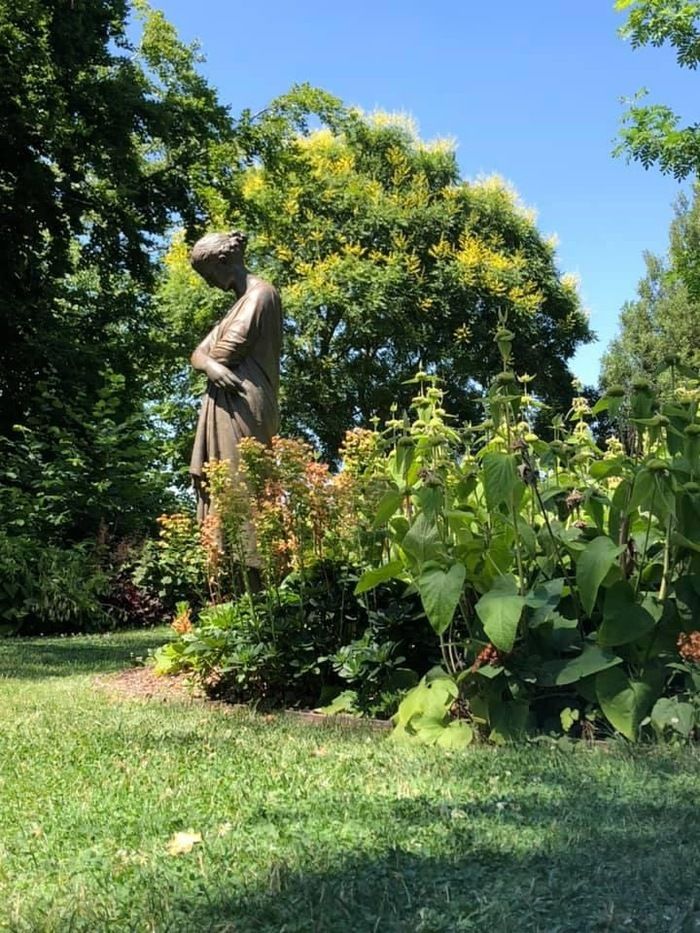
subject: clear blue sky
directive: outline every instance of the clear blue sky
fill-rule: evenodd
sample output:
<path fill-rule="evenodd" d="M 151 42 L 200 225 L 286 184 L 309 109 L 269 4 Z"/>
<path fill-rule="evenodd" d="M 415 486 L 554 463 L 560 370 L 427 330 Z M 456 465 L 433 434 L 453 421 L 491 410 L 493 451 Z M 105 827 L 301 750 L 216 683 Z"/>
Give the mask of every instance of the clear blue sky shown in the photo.
<path fill-rule="evenodd" d="M 504 0 L 488 3 L 465 0 L 414 3 L 359 0 L 347 3 L 271 0 L 261 2 L 221 0 L 154 0 L 186 40 L 200 39 L 207 59 L 204 70 L 234 114 L 247 106 L 255 112 L 294 83 L 307 82 L 330 91 L 352 106 L 409 112 L 417 120 L 422 137 L 449 136 L 456 138 L 463 177 L 498 172 L 514 184 L 525 203 L 536 209 L 542 232 L 558 234 L 560 270 L 576 273 L 598 342 L 578 352 L 572 368 L 586 383 L 596 382 L 600 355 L 615 332 L 618 313 L 623 301 L 632 297 L 644 269 L 642 251 L 664 252 L 673 203 L 681 188 L 673 180 L 610 156 L 622 109 L 620 98 L 646 86 L 651 100 L 668 103 L 690 122 L 697 119 L 697 75 L 679 69 L 670 49 L 633 49 L 616 35 L 622 18 L 612 10 L 613 0 Z"/>

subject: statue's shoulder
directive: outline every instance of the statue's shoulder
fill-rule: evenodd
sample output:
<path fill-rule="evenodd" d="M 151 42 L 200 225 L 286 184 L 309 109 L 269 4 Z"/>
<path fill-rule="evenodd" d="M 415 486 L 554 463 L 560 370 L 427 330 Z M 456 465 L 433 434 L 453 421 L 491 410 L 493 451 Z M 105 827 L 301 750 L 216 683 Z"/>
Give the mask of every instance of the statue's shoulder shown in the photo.
<path fill-rule="evenodd" d="M 255 287 L 255 293 L 258 300 L 264 303 L 273 302 L 280 303 L 281 301 L 280 294 L 276 287 L 269 282 L 265 280 L 260 279 Z"/>

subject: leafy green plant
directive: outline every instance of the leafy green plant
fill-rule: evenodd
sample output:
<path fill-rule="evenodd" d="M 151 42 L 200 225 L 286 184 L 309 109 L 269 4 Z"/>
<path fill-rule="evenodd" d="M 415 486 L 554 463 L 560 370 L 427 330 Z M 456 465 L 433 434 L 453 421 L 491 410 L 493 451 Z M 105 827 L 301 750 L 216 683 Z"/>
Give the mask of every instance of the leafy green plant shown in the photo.
<path fill-rule="evenodd" d="M 400 654 L 401 645 L 399 641 L 382 640 L 377 631 L 368 627 L 361 637 L 340 648 L 331 656 L 319 661 L 330 661 L 333 670 L 340 679 L 350 685 L 353 689 L 341 692 L 342 706 L 338 705 L 337 697 L 326 709 L 330 714 L 341 711 L 362 713 L 374 716 L 387 716 L 395 711 L 401 693 L 416 684 L 418 677 L 415 671 L 405 666 L 406 658 Z"/>
<path fill-rule="evenodd" d="M 418 681 L 418 673 L 431 664 L 429 628 L 413 597 L 403 597 L 393 584 L 364 599 L 352 595 L 358 576 L 342 566 L 324 562 L 302 573 L 291 574 L 273 593 L 264 592 L 211 606 L 201 612 L 193 625 L 182 622 L 190 614 L 181 610 L 172 626 L 180 636 L 155 653 L 155 671 L 163 675 L 186 671 L 211 693 L 231 700 L 311 706 L 324 702 L 326 713 L 349 712 L 385 717 L 394 712 L 403 693 Z"/>
<path fill-rule="evenodd" d="M 461 719 L 450 716 L 459 696 L 459 689 L 454 679 L 437 667 L 424 676 L 418 686 L 412 690 L 402 702 L 394 718 L 396 729 L 394 735 L 397 740 L 414 739 L 420 744 L 440 746 L 450 748 L 464 748 L 473 742 L 474 732 L 470 724 Z"/>
<path fill-rule="evenodd" d="M 109 576 L 100 566 L 93 549 L 84 544 L 69 549 L 50 545 L 41 546 L 32 537 L 0 534 L 0 634 L 44 634 L 109 628 L 112 624 L 102 600 L 109 591 Z"/>
<path fill-rule="evenodd" d="M 202 546 L 201 535 L 194 515 L 191 511 L 160 515 L 158 521 L 160 532 L 158 539 L 146 539 L 134 564 L 132 578 L 135 585 L 153 591 L 163 603 L 166 610 L 172 612 L 180 600 L 188 600 L 196 606 L 204 605 L 207 594 L 207 556 Z"/>
<path fill-rule="evenodd" d="M 677 390 L 671 402 L 660 401 L 644 379 L 634 382 L 628 399 L 614 386 L 592 409 L 583 395 L 576 396 L 566 417 L 553 417 L 549 440 L 534 432 L 541 403 L 528 387 L 533 377 L 516 375 L 510 366 L 513 335 L 504 316 L 495 337 L 503 367 L 485 393 L 483 422 L 456 427 L 450 423 L 437 377 L 422 371 L 415 377 L 414 420 L 386 426 L 385 492 L 375 521 L 386 537 L 383 563 L 366 569 L 355 591 L 366 594 L 381 582 L 398 578 L 418 593 L 441 650 L 443 671 L 437 688 L 424 681 L 403 702 L 395 721 L 401 737 L 420 734 L 418 712 L 429 693 L 437 692 L 445 709 L 425 720 L 447 726 L 450 710 L 498 742 L 542 726 L 568 708 L 569 728 L 586 729 L 591 720 L 580 713 L 599 709 L 611 729 L 637 740 L 659 698 L 676 692 L 672 665 L 678 661 L 677 637 L 696 628 L 700 603 L 700 456 L 699 389 L 697 380 Z M 606 453 L 598 447 L 590 425 L 601 411 L 616 422 L 622 440 L 610 439 Z M 630 417 L 622 421 L 623 400 Z"/>

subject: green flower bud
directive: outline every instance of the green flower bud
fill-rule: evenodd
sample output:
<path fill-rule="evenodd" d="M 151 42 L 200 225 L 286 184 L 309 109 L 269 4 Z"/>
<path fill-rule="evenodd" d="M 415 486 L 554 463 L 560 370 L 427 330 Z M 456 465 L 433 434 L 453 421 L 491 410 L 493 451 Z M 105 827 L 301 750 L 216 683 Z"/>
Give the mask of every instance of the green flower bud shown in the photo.
<path fill-rule="evenodd" d="M 668 463 L 665 461 L 658 458 L 653 458 L 646 463 L 646 468 L 653 472 L 660 472 L 664 471 L 668 469 Z"/>

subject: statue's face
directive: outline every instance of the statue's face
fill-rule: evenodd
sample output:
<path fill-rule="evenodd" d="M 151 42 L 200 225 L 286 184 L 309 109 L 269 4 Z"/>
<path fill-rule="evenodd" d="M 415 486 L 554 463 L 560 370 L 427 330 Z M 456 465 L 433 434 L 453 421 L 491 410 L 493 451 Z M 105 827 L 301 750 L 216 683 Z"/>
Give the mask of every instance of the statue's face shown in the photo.
<path fill-rule="evenodd" d="M 212 259 L 199 266 L 196 270 L 201 277 L 212 287 L 219 288 L 226 291 L 233 288 L 233 278 L 231 270 L 228 265 L 220 260 Z"/>

